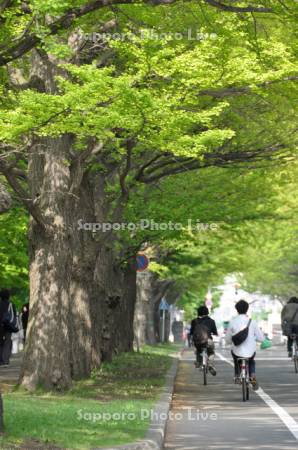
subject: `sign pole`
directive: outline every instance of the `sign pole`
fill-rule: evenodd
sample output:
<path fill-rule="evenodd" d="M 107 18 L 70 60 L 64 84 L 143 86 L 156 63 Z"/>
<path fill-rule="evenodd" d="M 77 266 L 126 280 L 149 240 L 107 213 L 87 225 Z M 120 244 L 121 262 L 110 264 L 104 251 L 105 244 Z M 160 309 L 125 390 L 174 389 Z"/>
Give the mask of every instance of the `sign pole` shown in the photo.
<path fill-rule="evenodd" d="M 164 344 L 165 340 L 165 312 L 166 312 L 164 308 L 163 311 L 163 320 L 162 335 L 162 341 Z"/>
<path fill-rule="evenodd" d="M 166 314 L 166 310 L 169 310 L 169 305 L 166 300 L 165 298 L 162 298 L 159 306 L 159 310 L 162 311 L 162 316 L 161 318 L 162 322 L 161 327 L 162 325 L 161 336 L 161 342 L 165 343 L 165 336 L 166 332 L 165 328 Z"/>

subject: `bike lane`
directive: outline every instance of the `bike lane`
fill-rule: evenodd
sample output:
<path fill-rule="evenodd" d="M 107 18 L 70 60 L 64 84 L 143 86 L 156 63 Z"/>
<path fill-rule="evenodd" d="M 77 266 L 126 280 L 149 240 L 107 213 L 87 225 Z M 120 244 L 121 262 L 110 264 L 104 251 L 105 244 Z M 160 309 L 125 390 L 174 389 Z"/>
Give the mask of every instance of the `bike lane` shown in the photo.
<path fill-rule="evenodd" d="M 259 370 L 259 374 L 258 376 L 260 384 L 265 392 L 287 412 L 297 423 L 297 435 L 298 433 L 298 374 L 295 373 L 293 361 L 287 357 L 286 347 L 274 347 L 271 349 L 258 352 L 257 363 Z"/>
<path fill-rule="evenodd" d="M 219 374 L 215 377 L 209 376 L 207 386 L 203 386 L 203 380 L 202 373 L 193 366 L 194 355 L 192 351 L 185 351 L 179 366 L 175 387 L 170 418 L 168 422 L 164 449 L 181 449 L 188 450 L 201 449 L 226 450 L 231 449 L 244 450 L 261 449 L 266 450 L 273 449 L 292 450 L 298 447 L 298 441 L 285 425 L 278 415 L 255 393 L 251 393 L 251 401 L 243 403 L 241 399 L 241 388 L 233 383 L 233 369 L 227 361 L 217 359 L 217 369 Z M 261 371 L 272 371 L 269 363 L 268 367 L 259 367 Z M 229 359 L 229 351 L 223 350 L 222 356 Z"/>

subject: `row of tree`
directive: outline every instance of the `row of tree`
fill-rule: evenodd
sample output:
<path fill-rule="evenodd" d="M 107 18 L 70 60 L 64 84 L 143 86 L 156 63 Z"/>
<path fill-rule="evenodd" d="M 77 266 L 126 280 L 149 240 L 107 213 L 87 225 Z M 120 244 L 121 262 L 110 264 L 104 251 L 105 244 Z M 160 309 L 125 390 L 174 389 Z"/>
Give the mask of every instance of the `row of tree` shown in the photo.
<path fill-rule="evenodd" d="M 287 174 L 295 163 L 295 79 L 295 1 L 281 2 L 265 0 L 257 6 L 242 6 L 246 2 L 214 1 L 185 2 L 164 0 L 137 2 L 122 0 L 67 1 L 39 0 L 22 2 L 5 0 L 0 3 L 1 41 L 0 169 L 6 184 L 30 215 L 29 236 L 30 321 L 21 381 L 26 388 L 33 389 L 40 385 L 46 388 L 66 389 L 73 379 L 89 375 L 92 369 L 117 352 L 131 350 L 133 345 L 136 284 L 135 254 L 150 243 L 169 261 L 177 255 L 199 250 L 195 260 L 207 262 L 217 238 L 195 237 L 187 227 L 188 219 L 226 223 L 273 214 L 272 206 L 278 196 L 275 190 L 277 173 L 284 167 Z M 93 232 L 79 224 L 134 223 L 147 218 L 163 223 L 167 217 L 182 223 L 182 230 L 112 229 L 106 232 Z M 215 263 L 209 262 L 200 275 L 212 272 Z M 199 38 L 189 39 L 189 30 L 200 30 Z M 152 38 L 152 29 L 159 38 Z"/>

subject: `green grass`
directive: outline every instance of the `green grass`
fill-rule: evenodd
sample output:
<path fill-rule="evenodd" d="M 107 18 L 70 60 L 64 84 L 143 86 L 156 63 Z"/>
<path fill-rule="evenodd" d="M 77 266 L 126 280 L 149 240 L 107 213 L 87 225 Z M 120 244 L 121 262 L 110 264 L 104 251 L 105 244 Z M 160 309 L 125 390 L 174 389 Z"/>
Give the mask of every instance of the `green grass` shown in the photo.
<path fill-rule="evenodd" d="M 146 416 L 153 407 L 165 381 L 165 376 L 172 362 L 173 353 L 179 350 L 177 346 L 166 344 L 143 348 L 140 353 L 127 353 L 119 355 L 110 363 L 103 364 L 101 368 L 93 373 L 90 379 L 76 382 L 71 390 L 65 394 L 47 393 L 40 391 L 34 395 L 27 393 L 20 389 L 4 395 L 5 426 L 6 430 L 5 436 L 0 439 L 0 448 L 17 448 L 29 450 L 54 448 L 50 444 L 66 449 L 88 449 L 96 447 L 117 445 L 131 442 L 144 437 L 150 421 Z"/>
<path fill-rule="evenodd" d="M 167 356 L 173 353 L 173 351 L 178 351 L 180 350 L 182 345 L 178 344 L 167 343 L 165 344 L 157 344 L 153 346 L 146 345 L 142 347 L 141 352 L 146 352 L 151 354 Z"/>

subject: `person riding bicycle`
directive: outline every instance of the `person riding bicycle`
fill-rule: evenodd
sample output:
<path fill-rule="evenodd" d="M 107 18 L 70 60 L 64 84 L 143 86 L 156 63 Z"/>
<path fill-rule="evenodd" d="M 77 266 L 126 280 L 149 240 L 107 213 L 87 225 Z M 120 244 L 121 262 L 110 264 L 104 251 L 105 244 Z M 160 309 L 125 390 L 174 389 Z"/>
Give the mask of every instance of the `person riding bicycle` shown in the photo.
<path fill-rule="evenodd" d="M 247 315 L 249 305 L 245 300 L 241 300 L 236 303 L 235 307 L 239 315 L 230 322 L 226 335 L 226 341 L 228 344 L 232 344 L 232 354 L 234 362 L 235 376 L 235 381 L 239 380 L 240 368 L 238 358 L 248 358 L 249 368 L 249 375 L 252 386 L 254 390 L 258 390 L 258 383 L 256 377 L 256 366 L 255 362 L 256 348 L 256 341 L 262 342 L 264 340 L 264 336 L 262 332 L 255 321 L 251 320 Z M 235 336 L 245 331 L 243 330 L 247 330 L 247 336 L 240 345 L 235 345 Z"/>
<path fill-rule="evenodd" d="M 216 371 L 214 365 L 214 355 L 215 357 L 214 344 L 212 335 L 218 335 L 216 324 L 214 320 L 209 317 L 209 309 L 205 306 L 200 306 L 198 309 L 198 317 L 191 322 L 191 326 L 190 335 L 192 336 L 194 345 L 196 348 L 196 367 L 201 367 L 203 362 L 202 353 L 205 347 L 207 349 L 207 353 L 209 360 L 209 369 L 210 373 L 214 376 L 216 375 Z"/>
<path fill-rule="evenodd" d="M 292 335 L 297 334 L 296 341 L 298 345 L 298 299 L 295 297 L 291 297 L 288 302 L 283 308 L 281 313 L 282 329 L 283 333 L 288 339 L 287 344 L 288 356 L 292 358 L 292 352 L 293 340 Z"/>

